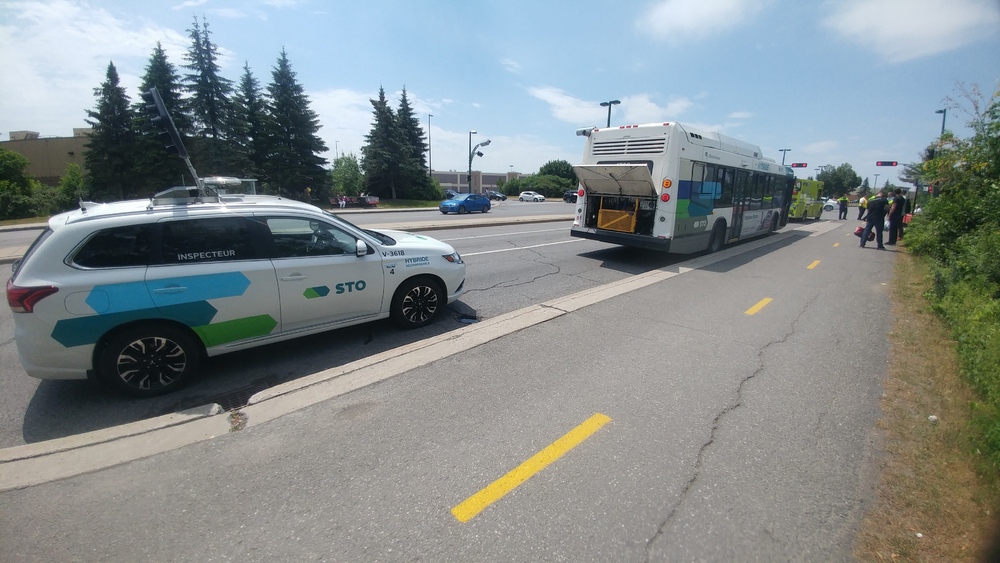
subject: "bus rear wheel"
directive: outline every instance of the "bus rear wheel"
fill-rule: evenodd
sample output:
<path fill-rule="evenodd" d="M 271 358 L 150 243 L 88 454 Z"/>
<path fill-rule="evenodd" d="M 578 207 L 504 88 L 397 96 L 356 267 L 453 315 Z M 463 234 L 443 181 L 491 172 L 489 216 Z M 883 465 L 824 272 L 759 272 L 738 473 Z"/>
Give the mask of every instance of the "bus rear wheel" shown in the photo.
<path fill-rule="evenodd" d="M 725 235 L 726 227 L 724 221 L 719 221 L 714 225 L 707 249 L 708 253 L 714 253 L 720 251 L 723 247 L 725 243 Z"/>

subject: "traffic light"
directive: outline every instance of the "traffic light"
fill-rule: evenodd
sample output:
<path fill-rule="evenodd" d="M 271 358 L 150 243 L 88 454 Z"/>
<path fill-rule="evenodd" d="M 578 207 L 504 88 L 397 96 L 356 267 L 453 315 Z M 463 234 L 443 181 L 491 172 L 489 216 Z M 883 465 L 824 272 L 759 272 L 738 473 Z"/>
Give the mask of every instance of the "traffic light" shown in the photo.
<path fill-rule="evenodd" d="M 793 168 L 803 168 L 807 167 L 807 163 L 792 163 L 791 166 Z"/>
<path fill-rule="evenodd" d="M 896 161 L 877 161 L 875 166 L 897 166 L 898 162 Z"/>
<path fill-rule="evenodd" d="M 149 90 L 141 93 L 142 98 L 146 103 L 144 109 L 152 124 L 162 129 L 161 133 L 169 136 L 170 142 L 166 144 L 166 148 L 171 149 L 175 149 L 180 157 L 184 159 L 188 159 L 188 154 L 181 138 L 170 116 L 156 87 L 154 87 Z"/>

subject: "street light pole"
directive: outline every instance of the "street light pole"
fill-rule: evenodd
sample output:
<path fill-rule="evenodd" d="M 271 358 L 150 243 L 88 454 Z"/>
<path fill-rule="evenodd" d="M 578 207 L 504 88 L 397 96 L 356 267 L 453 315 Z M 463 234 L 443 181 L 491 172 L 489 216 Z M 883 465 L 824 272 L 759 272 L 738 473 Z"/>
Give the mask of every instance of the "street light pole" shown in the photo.
<path fill-rule="evenodd" d="M 782 166 L 784 166 L 786 153 L 790 151 L 792 149 L 789 149 L 785 148 L 787 149 L 779 149 L 779 151 L 783 153 L 782 160 Z"/>
<path fill-rule="evenodd" d="M 472 160 L 473 156 L 471 138 L 473 134 L 477 134 L 477 131 L 473 130 L 469 130 L 469 163 L 467 179 L 469 193 L 473 192 L 472 191 Z"/>
<path fill-rule="evenodd" d="M 620 100 L 609 100 L 611 101 L 600 102 L 600 106 L 608 108 L 607 127 L 610 127 L 610 123 L 612 106 L 620 104 Z"/>
<path fill-rule="evenodd" d="M 433 116 L 432 114 L 428 114 L 428 161 L 429 177 L 433 178 L 433 172 L 431 156 L 431 119 Z"/>
<path fill-rule="evenodd" d="M 936 110 L 935 113 L 938 114 L 942 114 L 942 121 L 941 132 L 940 136 L 943 137 L 945 130 L 945 123 L 947 110 L 946 108 L 944 109 Z"/>
<path fill-rule="evenodd" d="M 484 153 L 478 152 L 478 148 L 488 146 L 491 142 L 490 138 L 478 144 L 473 148 L 470 148 L 468 177 L 469 187 L 469 193 L 472 193 L 472 163 L 474 156 L 483 156 Z M 473 131 L 470 131 L 470 147 L 471 145 L 471 135 L 477 132 Z"/>
<path fill-rule="evenodd" d="M 874 185 L 873 189 L 874 193 L 877 193 L 878 190 L 877 185 L 877 181 L 879 174 L 877 173 L 875 174 L 874 175 Z"/>

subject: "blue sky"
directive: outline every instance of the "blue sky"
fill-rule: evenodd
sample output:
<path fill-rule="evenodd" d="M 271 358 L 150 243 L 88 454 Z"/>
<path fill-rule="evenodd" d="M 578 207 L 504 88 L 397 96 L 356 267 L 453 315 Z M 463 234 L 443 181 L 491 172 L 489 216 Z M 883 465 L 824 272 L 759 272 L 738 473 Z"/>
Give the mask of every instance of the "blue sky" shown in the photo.
<path fill-rule="evenodd" d="M 816 166 L 850 163 L 862 178 L 896 181 L 899 169 L 875 168 L 875 160 L 916 161 L 920 151 L 940 133 L 942 116 L 934 111 L 947 107 L 947 128 L 967 137 L 970 106 L 957 87 L 977 85 L 988 98 L 1000 81 L 1000 0 L 487 0 L 479 1 L 389 0 L 363 1 L 317 0 L 57 0 L 0 2 L 0 139 L 7 140 L 9 131 L 33 130 L 44 136 L 66 136 L 85 124 L 85 110 L 95 107 L 93 91 L 103 80 L 108 62 L 113 60 L 133 101 L 151 51 L 159 40 L 180 72 L 193 18 L 205 16 L 220 52 L 223 75 L 236 81 L 245 61 L 264 85 L 283 47 L 318 116 L 330 151 L 359 153 L 372 121 L 371 99 L 383 86 L 395 107 L 403 86 L 426 131 L 430 113 L 431 162 L 435 170 L 466 170 L 470 129 L 478 131 L 471 143 L 492 140 L 473 164 L 478 171 L 532 173 L 549 160 L 581 161 L 583 144 L 575 129 L 606 124 L 607 114 L 600 101 L 622 100 L 612 111 L 612 125 L 675 121 L 718 131 L 761 146 L 765 154 L 781 162 L 780 148 L 790 148 L 785 162 L 808 162 L 798 176 L 814 175 Z"/>

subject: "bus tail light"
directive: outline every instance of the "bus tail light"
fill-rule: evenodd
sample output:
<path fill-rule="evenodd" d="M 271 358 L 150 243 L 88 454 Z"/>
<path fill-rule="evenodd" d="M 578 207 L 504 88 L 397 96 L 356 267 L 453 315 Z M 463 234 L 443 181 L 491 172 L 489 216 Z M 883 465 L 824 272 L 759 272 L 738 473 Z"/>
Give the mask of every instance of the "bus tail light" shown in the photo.
<path fill-rule="evenodd" d="M 580 197 L 584 197 L 585 195 L 585 190 L 582 188 L 580 188 L 577 193 L 577 196 Z"/>
<path fill-rule="evenodd" d="M 669 201 L 670 200 L 670 196 L 669 193 L 662 193 L 660 197 L 661 201 L 665 203 Z"/>

